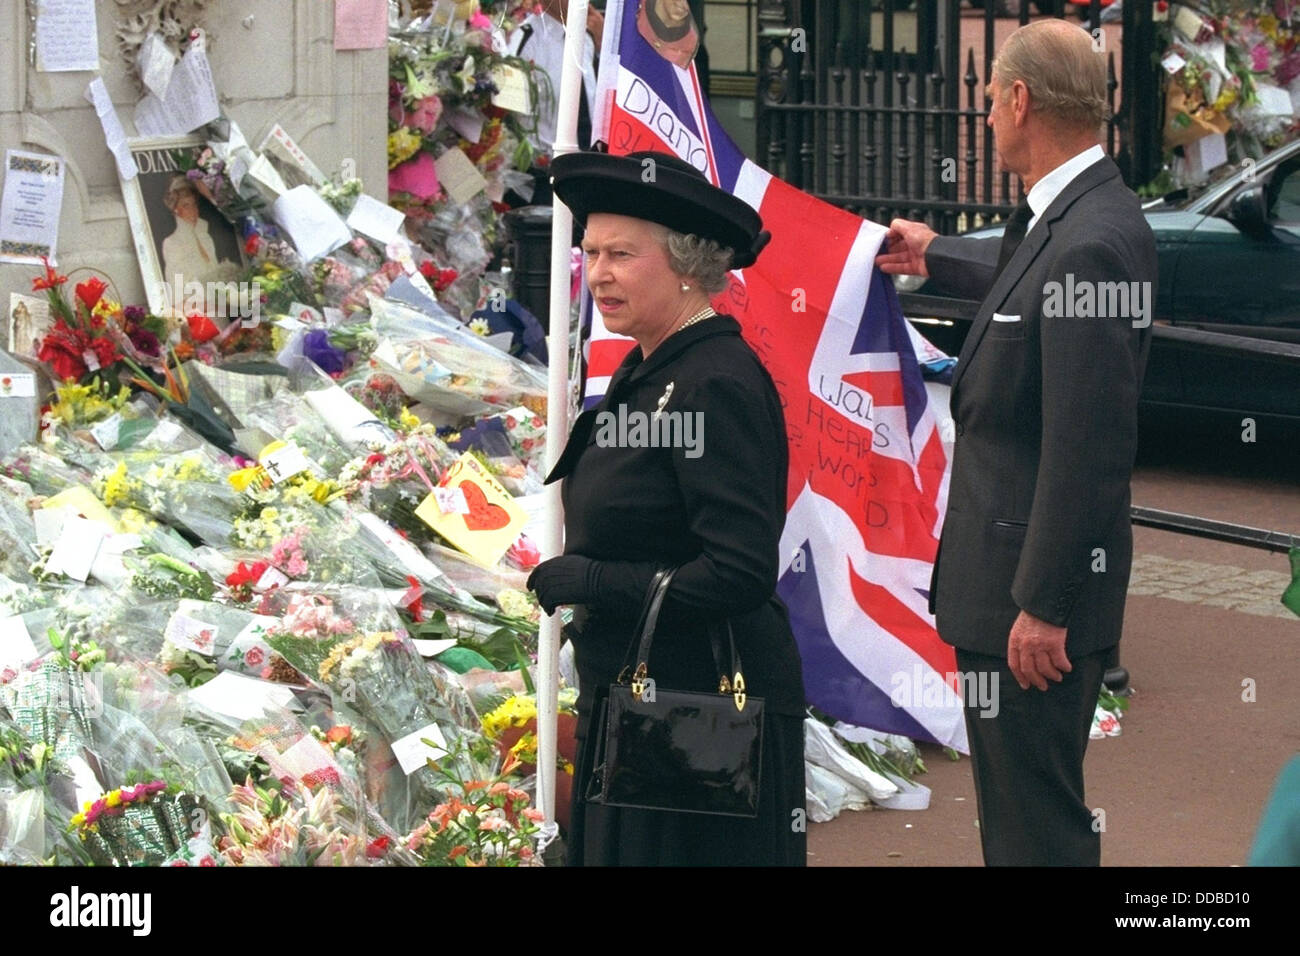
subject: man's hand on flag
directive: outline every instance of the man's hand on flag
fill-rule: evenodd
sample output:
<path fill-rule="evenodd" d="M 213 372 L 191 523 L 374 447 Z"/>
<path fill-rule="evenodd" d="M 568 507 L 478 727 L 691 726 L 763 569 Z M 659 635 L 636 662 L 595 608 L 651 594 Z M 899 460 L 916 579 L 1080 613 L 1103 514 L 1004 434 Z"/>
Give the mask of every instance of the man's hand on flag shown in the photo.
<path fill-rule="evenodd" d="M 910 275 L 929 276 L 925 261 L 925 254 L 930 242 L 937 234 L 925 224 L 902 219 L 893 219 L 882 247 L 882 251 L 875 259 L 876 264 L 884 273 Z"/>
<path fill-rule="evenodd" d="M 1022 609 L 1010 631 L 1008 647 L 1008 666 L 1023 691 L 1031 684 L 1041 691 L 1048 690 L 1047 677 L 1058 683 L 1063 680 L 1063 673 L 1073 670 L 1065 651 L 1067 628 L 1052 625 Z"/>

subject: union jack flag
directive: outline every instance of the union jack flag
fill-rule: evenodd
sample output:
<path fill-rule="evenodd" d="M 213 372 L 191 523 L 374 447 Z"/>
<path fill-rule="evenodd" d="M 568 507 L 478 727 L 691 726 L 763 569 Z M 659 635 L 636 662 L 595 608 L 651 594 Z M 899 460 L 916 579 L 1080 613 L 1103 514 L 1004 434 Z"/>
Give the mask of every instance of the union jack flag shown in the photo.
<path fill-rule="evenodd" d="M 757 210 L 774 238 L 752 268 L 734 273 L 713 306 L 738 318 L 747 340 L 772 374 L 784 406 L 791 455 L 779 594 L 787 605 L 802 657 L 807 700 L 823 712 L 850 723 L 967 749 L 960 700 L 953 693 L 922 694 L 916 684 L 956 686 L 954 650 L 939 639 L 927 607 L 929 580 L 946 502 L 949 460 L 893 285 L 873 264 L 887 228 L 826 204 L 775 178 L 746 158 L 717 122 L 703 95 L 693 63 L 684 70 L 658 55 L 636 29 L 638 3 L 610 0 L 606 13 L 595 135 L 617 154 L 649 149 L 675 153 Z M 605 330 L 594 314 L 584 404 L 595 404 L 633 342 Z"/>

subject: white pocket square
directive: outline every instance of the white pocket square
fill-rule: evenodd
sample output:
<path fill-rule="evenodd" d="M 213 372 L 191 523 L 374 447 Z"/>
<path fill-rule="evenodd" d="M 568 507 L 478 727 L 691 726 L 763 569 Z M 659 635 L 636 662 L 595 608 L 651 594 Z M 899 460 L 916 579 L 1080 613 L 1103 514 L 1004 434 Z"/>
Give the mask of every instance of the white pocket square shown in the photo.
<path fill-rule="evenodd" d="M 992 316 L 992 321 L 1004 323 L 1015 323 L 1021 321 L 1021 315 L 1004 315 L 995 312 Z"/>

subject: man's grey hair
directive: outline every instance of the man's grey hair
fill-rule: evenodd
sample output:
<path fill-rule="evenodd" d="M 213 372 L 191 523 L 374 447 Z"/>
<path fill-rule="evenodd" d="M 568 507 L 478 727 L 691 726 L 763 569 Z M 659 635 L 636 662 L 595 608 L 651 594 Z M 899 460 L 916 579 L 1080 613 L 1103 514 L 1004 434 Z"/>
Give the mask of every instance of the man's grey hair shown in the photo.
<path fill-rule="evenodd" d="M 1094 49 L 1091 36 L 1080 28 L 1061 20 L 1044 20 L 1019 28 L 1006 40 L 995 61 L 993 70 L 1001 95 L 1006 97 L 1014 80 L 1021 80 L 1029 90 L 1031 110 L 1038 110 L 1064 128 L 1097 130 L 1108 117 L 1106 57 Z"/>
<path fill-rule="evenodd" d="M 701 290 L 710 295 L 715 295 L 727 287 L 727 276 L 733 260 L 732 250 L 721 246 L 717 241 L 691 234 L 683 234 L 662 226 L 661 239 L 667 249 L 671 268 L 678 274 L 692 278 Z"/>

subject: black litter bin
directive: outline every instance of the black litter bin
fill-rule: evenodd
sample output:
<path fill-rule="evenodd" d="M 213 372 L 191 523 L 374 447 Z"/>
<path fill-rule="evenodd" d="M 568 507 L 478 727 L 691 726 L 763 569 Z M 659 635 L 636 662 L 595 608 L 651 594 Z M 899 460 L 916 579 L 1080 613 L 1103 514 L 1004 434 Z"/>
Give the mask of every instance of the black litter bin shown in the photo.
<path fill-rule="evenodd" d="M 512 210 L 504 216 L 510 243 L 514 287 L 513 296 L 549 330 L 550 265 L 553 210 L 550 206 L 531 205 Z"/>

